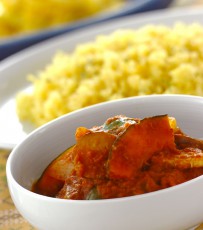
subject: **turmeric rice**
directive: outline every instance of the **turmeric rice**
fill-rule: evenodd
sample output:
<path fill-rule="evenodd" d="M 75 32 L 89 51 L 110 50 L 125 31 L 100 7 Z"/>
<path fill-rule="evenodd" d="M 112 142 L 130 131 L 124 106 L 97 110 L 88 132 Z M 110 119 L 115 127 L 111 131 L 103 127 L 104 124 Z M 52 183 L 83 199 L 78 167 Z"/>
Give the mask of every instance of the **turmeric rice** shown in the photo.
<path fill-rule="evenodd" d="M 27 120 L 38 126 L 62 115 L 90 105 L 106 101 L 140 95 L 163 94 L 186 94 L 203 96 L 203 27 L 196 23 L 187 25 L 183 23 L 175 23 L 171 28 L 164 25 L 147 25 L 137 29 L 123 29 L 117 30 L 108 35 L 100 35 L 92 42 L 82 44 L 78 45 L 72 53 L 59 52 L 53 57 L 53 61 L 38 74 L 29 76 L 33 89 L 31 93 L 19 92 L 16 99 L 18 117 L 23 121 Z"/>

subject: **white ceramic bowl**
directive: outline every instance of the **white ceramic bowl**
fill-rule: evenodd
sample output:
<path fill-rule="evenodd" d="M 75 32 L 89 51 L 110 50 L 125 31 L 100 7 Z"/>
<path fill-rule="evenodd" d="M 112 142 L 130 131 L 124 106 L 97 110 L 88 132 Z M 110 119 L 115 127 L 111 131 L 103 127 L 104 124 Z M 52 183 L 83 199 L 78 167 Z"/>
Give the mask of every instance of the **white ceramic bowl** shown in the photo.
<path fill-rule="evenodd" d="M 100 125 L 109 117 L 114 115 L 123 114 L 132 117 L 139 117 L 141 118 L 154 115 L 167 114 L 176 118 L 179 125 L 184 132 L 194 137 L 203 137 L 203 127 L 202 123 L 203 113 L 203 97 L 168 95 L 156 95 L 154 96 L 144 96 L 125 99 L 100 104 L 83 109 L 61 117 L 41 127 L 30 134 L 23 142 L 16 146 L 9 157 L 7 164 L 7 176 L 10 192 L 13 200 L 18 210 L 31 224 L 39 229 L 52 230 L 64 229 L 79 230 L 83 229 L 92 230 L 136 230 L 173 230 L 188 229 L 203 221 L 203 176 L 180 185 L 170 188 L 147 194 L 124 198 L 104 200 L 80 201 L 64 200 L 42 196 L 34 193 L 29 190 L 34 180 L 38 178 L 49 163 L 58 155 L 75 142 L 74 136 L 75 130 L 78 126 L 92 127 L 94 125 Z"/>

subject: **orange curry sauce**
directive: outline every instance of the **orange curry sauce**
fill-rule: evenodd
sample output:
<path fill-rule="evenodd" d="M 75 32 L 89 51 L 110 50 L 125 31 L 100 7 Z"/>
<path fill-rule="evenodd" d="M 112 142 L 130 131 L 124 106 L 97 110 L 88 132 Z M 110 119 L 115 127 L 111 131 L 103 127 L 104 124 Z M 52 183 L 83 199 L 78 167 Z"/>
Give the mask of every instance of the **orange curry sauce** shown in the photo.
<path fill-rule="evenodd" d="M 47 167 L 40 178 L 33 186 L 33 191 L 43 195 L 65 199 L 75 199 L 80 200 L 117 198 L 147 193 L 170 187 L 190 180 L 203 174 L 203 142 L 192 138 L 184 134 L 176 124 L 176 119 L 165 115 L 156 116 L 143 119 L 134 118 L 130 118 L 120 115 L 108 119 L 103 125 L 94 127 L 90 129 L 83 127 L 79 127 L 76 131 L 76 144 L 64 152 Z"/>

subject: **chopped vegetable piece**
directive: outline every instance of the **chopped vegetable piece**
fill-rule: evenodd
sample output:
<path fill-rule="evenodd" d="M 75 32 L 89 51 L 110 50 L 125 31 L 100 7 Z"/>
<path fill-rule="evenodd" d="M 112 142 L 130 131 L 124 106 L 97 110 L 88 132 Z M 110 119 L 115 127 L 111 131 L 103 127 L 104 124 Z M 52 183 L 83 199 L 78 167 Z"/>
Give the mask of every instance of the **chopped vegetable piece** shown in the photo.
<path fill-rule="evenodd" d="M 106 176 L 106 163 L 109 156 L 109 150 L 111 147 L 116 138 L 116 136 L 105 132 L 98 132 L 94 133 L 89 133 L 85 135 L 81 138 L 78 141 L 74 149 L 76 156 L 74 161 L 76 174 L 81 177 L 92 178 L 105 178 Z"/>
<path fill-rule="evenodd" d="M 123 135 L 120 136 L 113 145 L 112 148 L 111 153 L 108 164 L 109 168 L 109 178 L 133 178 L 137 172 L 143 165 L 154 153 L 168 149 L 176 150 L 174 142 L 173 130 L 170 126 L 168 116 L 166 115 L 164 116 L 158 116 L 141 120 L 140 123 L 130 126 Z"/>
<path fill-rule="evenodd" d="M 73 159 L 74 151 L 73 152 L 74 146 L 70 148 L 69 148 L 53 161 L 52 161 L 43 173 L 38 182 L 34 184 L 33 189 L 35 191 L 38 193 L 49 196 L 54 196 L 63 186 L 66 179 L 71 173 L 74 167 L 73 163 Z"/>

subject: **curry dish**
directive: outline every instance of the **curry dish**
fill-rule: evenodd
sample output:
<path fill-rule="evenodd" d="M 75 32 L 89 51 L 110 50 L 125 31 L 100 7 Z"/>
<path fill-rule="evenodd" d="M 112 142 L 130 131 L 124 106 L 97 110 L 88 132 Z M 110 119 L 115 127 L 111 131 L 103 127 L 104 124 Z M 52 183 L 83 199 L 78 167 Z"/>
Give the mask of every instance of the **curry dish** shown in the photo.
<path fill-rule="evenodd" d="M 119 115 L 109 118 L 102 126 L 95 126 L 90 129 L 83 127 L 78 127 L 75 134 L 76 144 L 68 149 L 53 161 L 45 170 L 40 178 L 33 186 L 33 191 L 43 195 L 64 199 L 87 200 L 116 198 L 130 196 L 147 193 L 171 187 L 195 178 L 203 174 L 203 141 L 192 138 L 182 132 L 180 128 L 177 126 L 176 119 L 167 115 L 161 115 L 142 119 L 136 118 L 130 118 L 123 115 Z"/>

